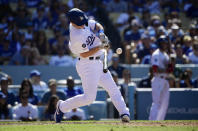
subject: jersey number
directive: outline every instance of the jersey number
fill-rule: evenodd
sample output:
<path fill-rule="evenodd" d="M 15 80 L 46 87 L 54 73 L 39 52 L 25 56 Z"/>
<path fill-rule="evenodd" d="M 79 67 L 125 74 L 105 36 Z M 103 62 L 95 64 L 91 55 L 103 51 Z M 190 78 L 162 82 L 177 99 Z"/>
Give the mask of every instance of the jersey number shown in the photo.
<path fill-rule="evenodd" d="M 94 38 L 93 34 L 90 36 L 88 36 L 86 41 L 87 45 L 92 46 L 95 39 L 95 36 Z"/>

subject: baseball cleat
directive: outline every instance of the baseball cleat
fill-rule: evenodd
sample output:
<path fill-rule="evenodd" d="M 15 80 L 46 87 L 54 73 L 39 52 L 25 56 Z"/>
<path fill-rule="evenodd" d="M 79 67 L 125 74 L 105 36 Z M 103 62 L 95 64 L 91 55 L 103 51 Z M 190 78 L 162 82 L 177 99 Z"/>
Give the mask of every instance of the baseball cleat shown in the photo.
<path fill-rule="evenodd" d="M 129 123 L 130 122 L 130 118 L 128 114 L 125 114 L 121 115 L 121 121 L 124 123 Z"/>
<path fill-rule="evenodd" d="M 56 111 L 54 115 L 54 119 L 56 123 L 60 123 L 64 114 L 60 109 L 59 106 L 60 108 L 60 102 L 61 104 L 62 100 L 59 100 L 57 103 L 56 107 Z"/>

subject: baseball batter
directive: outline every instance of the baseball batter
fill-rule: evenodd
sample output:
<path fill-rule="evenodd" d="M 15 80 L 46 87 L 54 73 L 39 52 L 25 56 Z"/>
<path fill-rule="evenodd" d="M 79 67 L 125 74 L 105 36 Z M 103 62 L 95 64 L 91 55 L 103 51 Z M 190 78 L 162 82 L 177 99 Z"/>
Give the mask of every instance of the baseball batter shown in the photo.
<path fill-rule="evenodd" d="M 166 81 L 167 75 L 167 71 L 171 71 L 171 66 L 167 66 L 169 65 L 169 57 L 167 53 L 166 52 L 168 42 L 166 38 L 166 36 L 161 36 L 158 40 L 159 49 L 153 52 L 151 59 L 151 62 L 154 73 L 154 77 L 151 82 L 152 82 L 151 87 L 152 85 L 152 100 L 153 100 L 150 112 L 149 120 L 164 120 L 167 110 L 169 102 L 169 84 L 167 80 Z"/>
<path fill-rule="evenodd" d="M 63 114 L 64 113 L 72 109 L 90 104 L 95 100 L 97 92 L 97 86 L 99 85 L 103 87 L 108 93 L 112 101 L 119 113 L 123 122 L 130 122 L 129 115 L 129 111 L 119 90 L 112 78 L 112 77 L 109 71 L 106 73 L 103 72 L 103 64 L 100 59 L 100 57 L 103 53 L 103 49 L 107 48 L 107 45 L 101 43 L 107 43 L 108 39 L 104 33 L 102 25 L 98 23 L 94 20 L 88 20 L 84 12 L 76 8 L 74 8 L 69 11 L 67 15 L 70 22 L 70 41 L 69 45 L 70 49 L 74 54 L 78 56 L 78 60 L 76 66 L 77 72 L 81 78 L 83 90 L 84 90 L 84 94 L 73 97 L 64 101 L 60 100 L 57 104 L 57 107 L 55 115 L 55 120 L 57 123 L 61 122 Z"/>

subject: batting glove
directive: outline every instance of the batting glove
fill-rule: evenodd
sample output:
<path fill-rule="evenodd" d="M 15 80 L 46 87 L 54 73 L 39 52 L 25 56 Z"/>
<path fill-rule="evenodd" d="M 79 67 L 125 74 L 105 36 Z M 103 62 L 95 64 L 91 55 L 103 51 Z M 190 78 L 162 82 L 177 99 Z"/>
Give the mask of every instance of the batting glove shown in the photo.
<path fill-rule="evenodd" d="M 108 43 L 109 42 L 108 37 L 104 34 L 105 33 L 101 31 L 101 32 L 98 33 L 98 36 L 102 43 Z"/>
<path fill-rule="evenodd" d="M 109 39 L 108 38 L 105 34 L 103 34 L 100 36 L 99 37 L 102 43 L 109 43 Z"/>
<path fill-rule="evenodd" d="M 106 49 L 110 48 L 110 45 L 107 43 L 102 43 L 101 48 Z"/>

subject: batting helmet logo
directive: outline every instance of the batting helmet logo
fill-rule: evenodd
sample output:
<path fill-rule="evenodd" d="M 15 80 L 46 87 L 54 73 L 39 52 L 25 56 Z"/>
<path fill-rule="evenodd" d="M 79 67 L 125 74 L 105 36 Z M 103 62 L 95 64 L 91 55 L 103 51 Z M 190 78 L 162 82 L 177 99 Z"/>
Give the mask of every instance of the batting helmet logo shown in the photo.
<path fill-rule="evenodd" d="M 80 18 L 80 20 L 83 20 L 84 19 L 81 15 Z"/>

